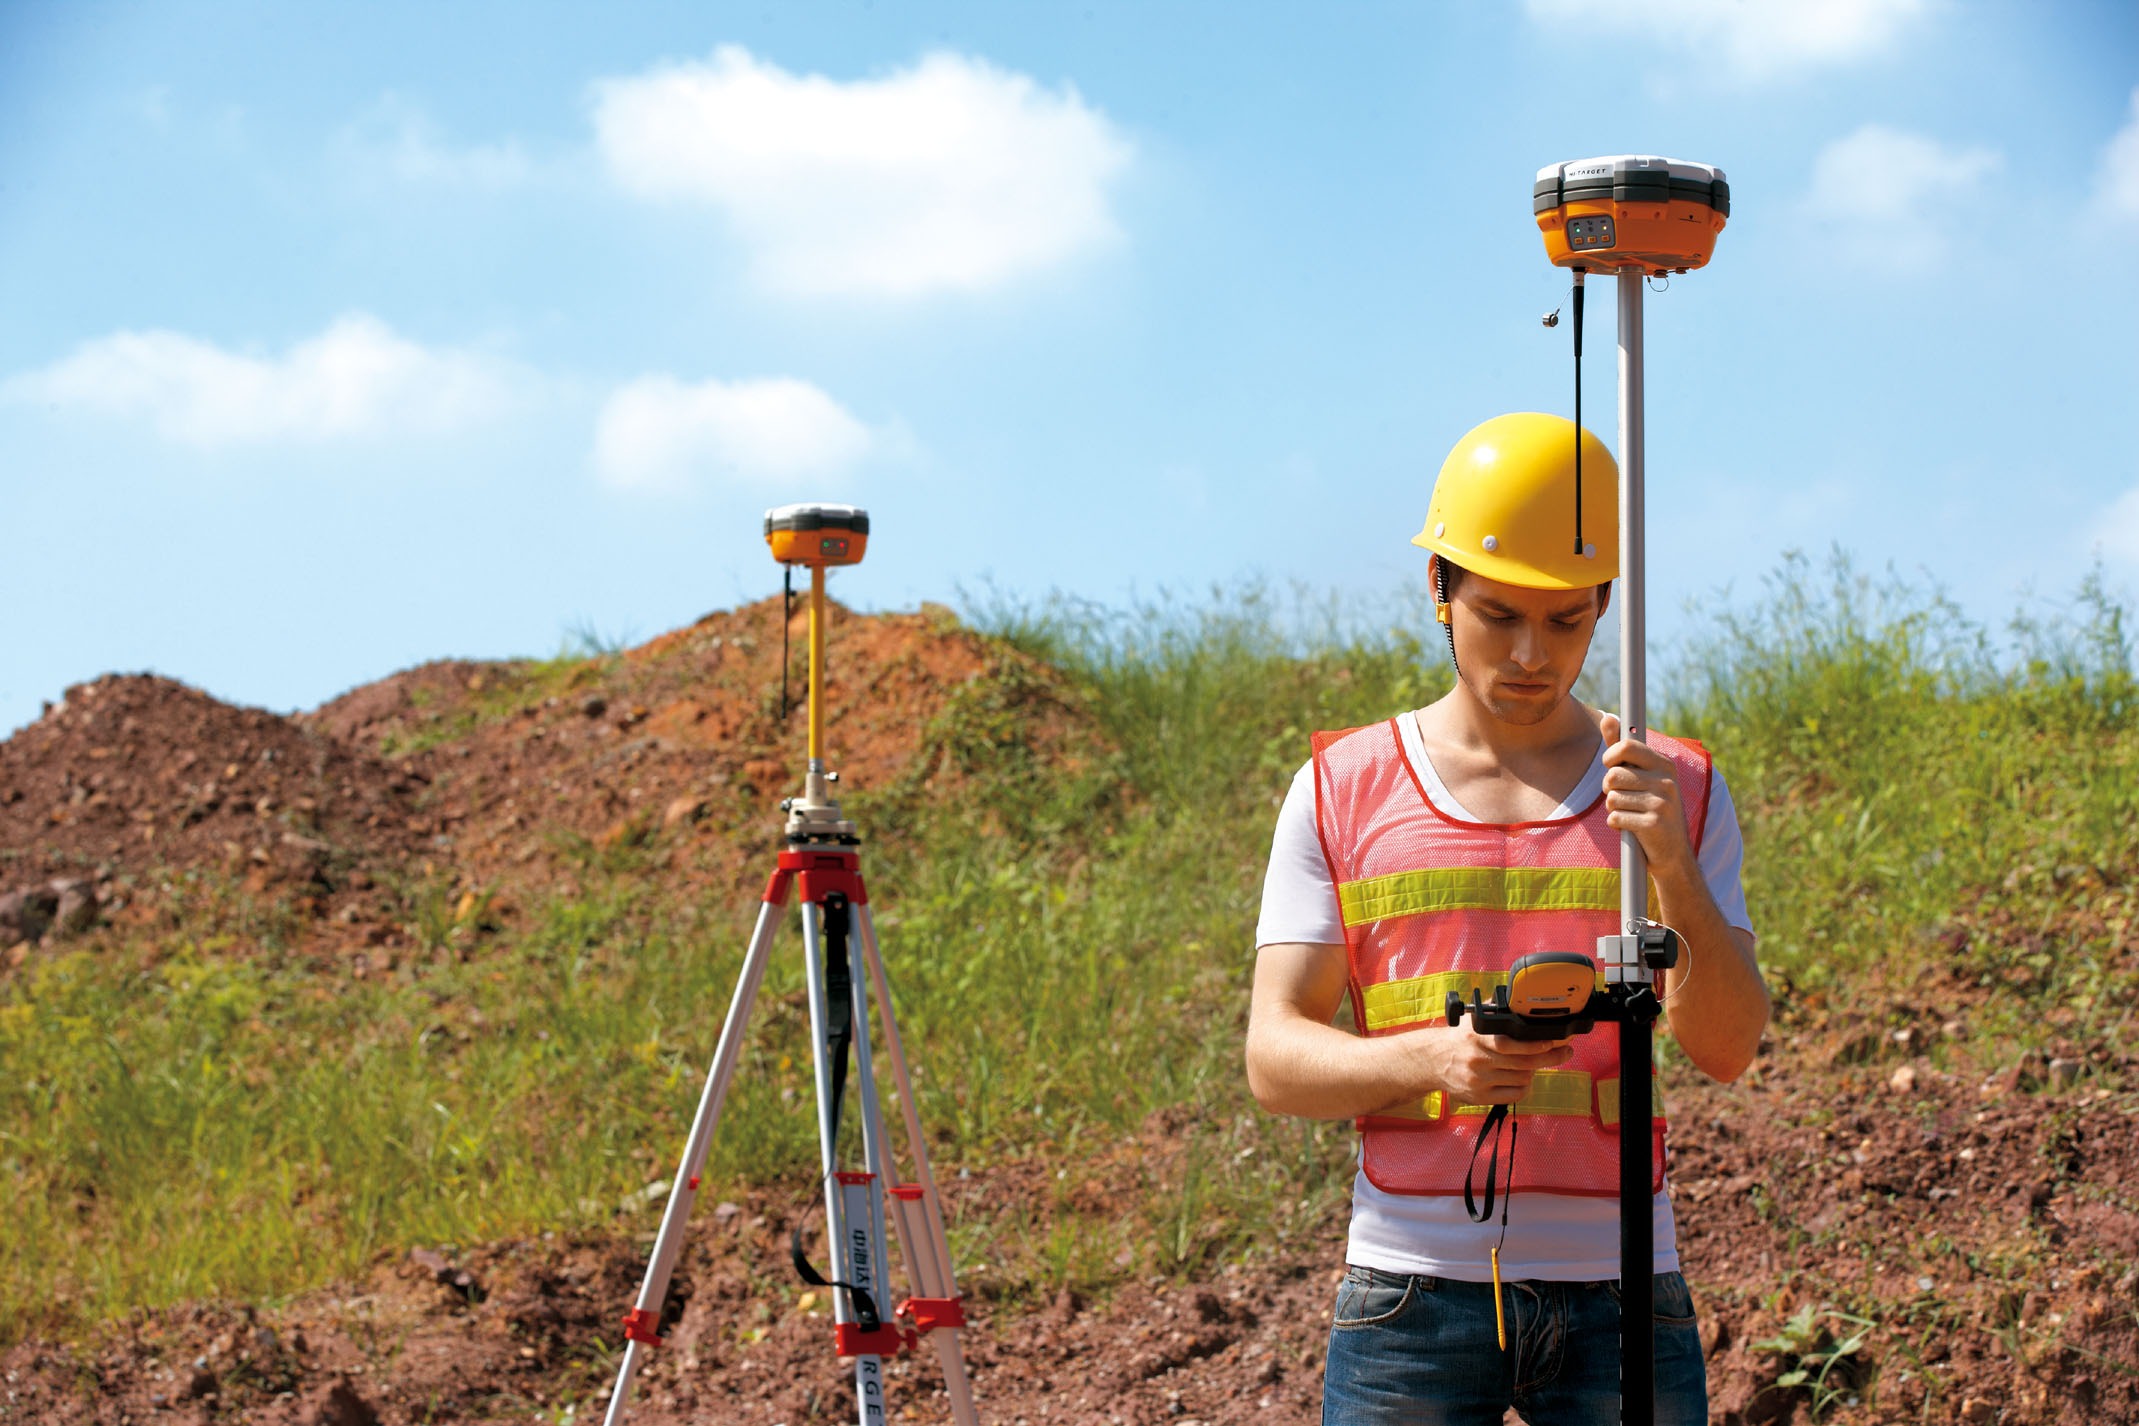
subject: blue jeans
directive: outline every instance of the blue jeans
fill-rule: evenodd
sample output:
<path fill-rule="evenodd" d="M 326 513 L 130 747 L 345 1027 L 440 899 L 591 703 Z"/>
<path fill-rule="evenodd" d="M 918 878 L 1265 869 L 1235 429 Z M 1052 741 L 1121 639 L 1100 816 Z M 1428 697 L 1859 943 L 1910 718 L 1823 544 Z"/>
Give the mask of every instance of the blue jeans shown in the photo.
<path fill-rule="evenodd" d="M 1493 1284 L 1394 1274 L 1357 1266 L 1349 1268 L 1337 1293 L 1326 1369 L 1323 1426 L 1499 1426 L 1510 1405 L 1532 1426 L 1619 1426 L 1619 1303 L 1617 1282 L 1512 1281 L 1505 1284 L 1509 1348 L 1498 1347 Z M 1707 1416 L 1705 1369 L 1691 1297 L 1681 1273 L 1654 1277 L 1656 1426 L 1705 1426 Z"/>

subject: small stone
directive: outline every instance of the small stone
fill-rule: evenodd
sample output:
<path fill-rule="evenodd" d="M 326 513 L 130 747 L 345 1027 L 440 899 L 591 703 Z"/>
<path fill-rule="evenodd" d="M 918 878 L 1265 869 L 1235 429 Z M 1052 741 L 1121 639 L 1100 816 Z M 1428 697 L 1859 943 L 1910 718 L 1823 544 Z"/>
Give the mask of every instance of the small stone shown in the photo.
<path fill-rule="evenodd" d="M 1916 1085 L 1917 1071 L 1913 1065 L 1904 1064 L 1896 1069 L 1889 1080 L 1889 1085 L 1895 1092 L 1905 1094 L 1913 1093 Z"/>
<path fill-rule="evenodd" d="M 2062 1088 L 2071 1086 L 2078 1078 L 2082 1067 L 2078 1061 L 2064 1058 L 2054 1058 L 2049 1061 L 2048 1072 L 2050 1081 L 2054 1086 Z"/>
<path fill-rule="evenodd" d="M 663 813 L 662 824 L 664 829 L 672 829 L 680 823 L 696 822 L 704 812 L 705 804 L 703 800 L 689 795 L 673 798 L 667 805 Z"/>
<path fill-rule="evenodd" d="M 378 1426 L 377 1411 L 358 1394 L 352 1383 L 345 1377 L 307 1394 L 300 1407 L 297 1419 L 305 1426 Z"/>
<path fill-rule="evenodd" d="M 54 882 L 52 889 L 55 895 L 53 919 L 48 935 L 56 938 L 82 933 L 95 924 L 98 914 L 98 903 L 93 886 L 85 881 Z"/>
<path fill-rule="evenodd" d="M 1961 1419 L 1972 1426 L 1987 1426 L 1997 1420 L 1997 1409 L 1990 1403 L 1980 1398 L 1969 1397 L 1964 1399 L 1961 1409 Z"/>
<path fill-rule="evenodd" d="M 58 898 L 44 889 L 29 891 L 16 891 L 0 897 L 0 940 L 11 942 L 32 942 L 42 937 L 52 920 Z"/>

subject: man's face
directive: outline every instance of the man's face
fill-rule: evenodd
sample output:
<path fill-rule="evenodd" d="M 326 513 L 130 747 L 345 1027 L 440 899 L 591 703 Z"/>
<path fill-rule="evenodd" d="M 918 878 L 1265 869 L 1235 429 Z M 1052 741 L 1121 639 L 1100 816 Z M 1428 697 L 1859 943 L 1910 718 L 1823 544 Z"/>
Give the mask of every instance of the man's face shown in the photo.
<path fill-rule="evenodd" d="M 1605 597 L 1603 589 L 1542 590 L 1510 585 L 1467 572 L 1452 595 L 1452 617 L 1459 675 L 1475 697 L 1498 719 L 1521 727 L 1543 722 L 1569 696 L 1585 661 Z"/>

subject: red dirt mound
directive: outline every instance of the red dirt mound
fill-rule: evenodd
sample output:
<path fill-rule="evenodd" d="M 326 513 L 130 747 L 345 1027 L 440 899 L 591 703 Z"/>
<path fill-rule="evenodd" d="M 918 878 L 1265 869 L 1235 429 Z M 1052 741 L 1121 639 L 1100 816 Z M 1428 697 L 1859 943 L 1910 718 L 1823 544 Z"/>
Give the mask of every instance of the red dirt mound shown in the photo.
<path fill-rule="evenodd" d="M 283 896 L 318 915 L 331 911 L 368 882 L 352 870 L 406 859 L 424 847 L 422 773 L 397 767 L 266 711 L 231 706 L 176 681 L 152 675 L 109 676 L 70 688 L 59 706 L 0 744 L 0 892 L 36 887 L 53 879 L 86 879 L 109 912 L 153 889 L 156 873 L 201 866 L 222 867 L 247 879 L 255 891 Z"/>
<path fill-rule="evenodd" d="M 789 704 L 782 712 L 782 604 L 778 598 L 709 617 L 620 654 L 543 662 L 434 662 L 360 688 L 294 719 L 234 706 L 160 676 L 111 676 L 68 690 L 64 704 L 0 744 L 0 950 L 19 964 L 28 943 L 126 911 L 144 921 L 188 872 L 210 872 L 294 913 L 295 933 L 316 952 L 413 939 L 408 887 L 442 881 L 463 893 L 569 889 L 575 865 L 609 848 L 646 847 L 671 879 L 720 891 L 752 883 L 778 837 L 780 796 L 800 790 L 805 748 L 806 613 L 799 602 L 787 622 Z M 834 606 L 827 639 L 826 750 L 846 789 L 941 789 L 959 770 L 931 744 L 929 729 L 970 688 L 998 689 L 1010 732 L 1037 756 L 1059 764 L 1099 755 L 1091 722 L 1052 670 L 960 625 L 946 609 L 861 617 Z M 510 918 L 510 897 L 483 900 L 486 916 Z"/>
<path fill-rule="evenodd" d="M 451 860 L 465 879 L 489 885 L 544 884 L 572 846 L 667 843 L 675 873 L 729 880 L 777 838 L 779 797 L 800 790 L 805 754 L 806 614 L 799 602 L 788 621 L 788 708 L 781 711 L 782 602 L 777 598 L 710 616 L 615 656 L 547 663 L 434 663 L 354 691 L 301 718 L 303 725 L 390 756 L 396 766 L 421 774 L 434 792 L 433 812 L 452 839 Z M 1015 686 L 1020 733 L 1056 763 L 1095 755 L 1091 725 L 1054 671 L 960 625 L 948 611 L 856 616 L 834 605 L 827 639 L 826 752 L 844 787 L 876 793 L 904 780 L 939 781 L 950 770 L 929 763 L 928 728 L 964 689 L 993 678 Z"/>

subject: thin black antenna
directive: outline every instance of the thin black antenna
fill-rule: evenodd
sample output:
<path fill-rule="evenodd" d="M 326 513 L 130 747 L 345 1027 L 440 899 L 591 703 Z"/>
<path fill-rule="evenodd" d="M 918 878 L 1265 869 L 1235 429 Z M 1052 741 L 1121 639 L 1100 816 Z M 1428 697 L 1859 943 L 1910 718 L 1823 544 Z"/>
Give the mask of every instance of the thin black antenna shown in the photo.
<path fill-rule="evenodd" d="M 780 708 L 780 724 L 785 727 L 790 706 L 789 699 L 789 631 L 791 622 L 793 565 L 783 563 L 782 670 L 782 690 Z"/>

